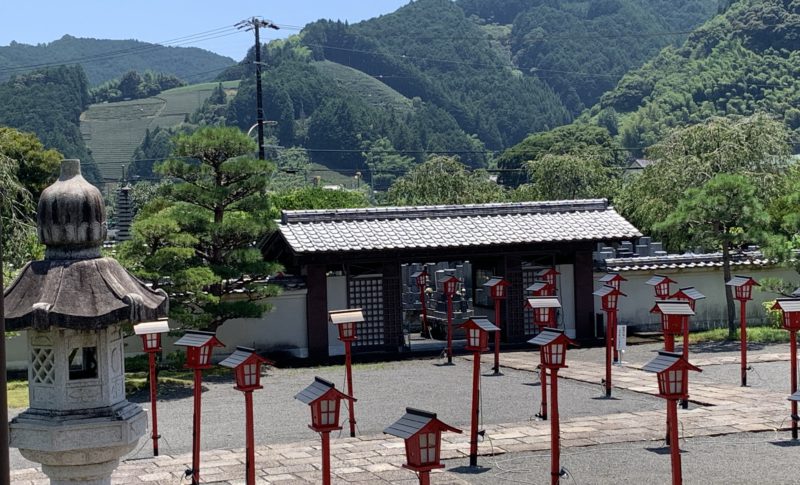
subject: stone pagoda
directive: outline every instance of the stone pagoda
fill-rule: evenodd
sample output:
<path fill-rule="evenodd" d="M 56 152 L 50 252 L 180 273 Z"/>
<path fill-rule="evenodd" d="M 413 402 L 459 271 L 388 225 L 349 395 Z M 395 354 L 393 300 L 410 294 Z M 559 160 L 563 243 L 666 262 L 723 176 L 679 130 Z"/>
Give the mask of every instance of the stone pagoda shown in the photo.
<path fill-rule="evenodd" d="M 100 249 L 107 233 L 103 199 L 99 191 L 82 177 L 79 160 L 63 160 L 59 179 L 42 193 L 37 210 L 39 240 L 46 246 L 45 260 L 29 262 L 6 292 L 5 314 L 8 330 L 27 330 L 30 363 L 28 372 L 30 407 L 10 422 L 10 444 L 29 460 L 40 463 L 53 485 L 110 484 L 111 476 L 121 457 L 133 450 L 147 427 L 146 413 L 139 405 L 128 402 L 125 395 L 124 353 L 122 324 L 166 317 L 168 301 L 165 292 L 152 290 L 130 274 L 114 259 L 101 256 Z"/>

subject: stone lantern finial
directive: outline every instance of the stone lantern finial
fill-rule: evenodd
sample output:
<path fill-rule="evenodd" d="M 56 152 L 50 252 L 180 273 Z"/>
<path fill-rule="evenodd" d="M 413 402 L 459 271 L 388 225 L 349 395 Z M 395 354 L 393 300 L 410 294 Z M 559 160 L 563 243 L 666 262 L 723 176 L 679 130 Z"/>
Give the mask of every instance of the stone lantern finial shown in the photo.
<path fill-rule="evenodd" d="M 57 181 L 42 192 L 37 209 L 37 227 L 40 242 L 47 246 L 46 259 L 86 259 L 100 257 L 100 249 L 107 234 L 107 226 L 103 198 L 99 190 L 82 177 L 79 159 L 62 160 L 60 176 Z"/>

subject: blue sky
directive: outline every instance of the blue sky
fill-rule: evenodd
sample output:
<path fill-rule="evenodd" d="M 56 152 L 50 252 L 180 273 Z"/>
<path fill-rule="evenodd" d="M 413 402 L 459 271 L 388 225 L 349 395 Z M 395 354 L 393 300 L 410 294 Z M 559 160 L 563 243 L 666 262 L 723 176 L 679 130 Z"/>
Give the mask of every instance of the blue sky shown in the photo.
<path fill-rule="evenodd" d="M 250 16 L 260 16 L 287 27 L 279 31 L 267 30 L 261 39 L 268 40 L 297 33 L 297 28 L 317 19 L 324 18 L 347 20 L 351 23 L 394 11 L 410 0 L 263 0 L 259 1 L 231 0 L 226 1 L 194 0 L 139 0 L 135 2 L 115 0 L 46 0 L 15 2 L 11 8 L 9 0 L 2 0 L 4 5 L 0 6 L 0 45 L 4 46 L 13 41 L 29 44 L 50 42 L 68 34 L 78 37 L 121 39 L 136 39 L 149 42 L 161 42 L 195 35 L 199 33 L 213 31 L 203 36 L 176 42 L 172 44 L 204 48 L 240 60 L 254 41 L 252 33 L 237 33 L 222 29 Z"/>

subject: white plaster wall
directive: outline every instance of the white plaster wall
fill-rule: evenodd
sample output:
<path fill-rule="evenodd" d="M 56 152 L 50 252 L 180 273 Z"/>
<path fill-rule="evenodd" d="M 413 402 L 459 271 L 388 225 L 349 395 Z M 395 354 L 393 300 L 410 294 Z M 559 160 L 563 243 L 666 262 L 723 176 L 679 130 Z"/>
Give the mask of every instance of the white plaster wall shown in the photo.
<path fill-rule="evenodd" d="M 347 309 L 347 276 L 329 276 L 327 279 L 327 307 L 329 311 L 334 310 Z M 345 355 L 344 343 L 338 340 L 338 331 L 335 326 L 328 324 L 328 356 Z"/>
<path fill-rule="evenodd" d="M 649 330 L 656 330 L 660 328 L 660 316 L 649 313 L 655 301 L 654 288 L 644 283 L 654 274 L 662 274 L 678 282 L 670 287 L 672 294 L 680 288 L 693 286 L 707 297 L 698 301 L 696 307 L 696 315 L 690 319 L 693 329 L 713 328 L 722 325 L 726 320 L 726 310 L 724 280 L 721 268 L 695 268 L 649 271 L 627 271 L 619 273 L 629 280 L 622 283 L 621 290 L 628 297 L 620 297 L 619 308 L 619 323 L 637 326 Z M 760 291 L 756 288 L 753 292 L 753 300 L 747 303 L 747 324 L 757 324 L 765 322 L 766 315 L 761 302 L 775 299 L 778 295 Z M 796 281 L 800 280 L 796 272 L 784 268 L 756 269 L 749 268 L 738 272 L 735 268 L 733 274 L 740 274 L 753 277 L 758 281 L 764 278 L 781 278 L 787 281 Z M 594 298 L 595 313 L 602 313 L 599 296 Z M 735 301 L 737 316 L 738 321 L 739 303 Z M 596 272 L 595 280 L 604 274 Z M 599 284 L 595 281 L 595 289 L 600 288 Z"/>
<path fill-rule="evenodd" d="M 556 270 L 561 274 L 557 276 L 557 286 L 562 307 L 559 313 L 559 326 L 564 329 L 568 337 L 576 339 L 575 308 L 574 268 L 572 264 L 556 265 Z"/>
<path fill-rule="evenodd" d="M 22 331 L 17 333 L 17 335 L 6 339 L 5 343 L 6 347 L 7 364 L 7 369 L 16 371 L 28 369 L 29 356 L 27 342 L 27 331 Z"/>
<path fill-rule="evenodd" d="M 227 347 L 215 350 L 215 354 L 222 354 L 234 352 L 236 346 L 245 346 L 255 348 L 261 351 L 286 351 L 297 357 L 304 358 L 308 356 L 308 343 L 306 321 L 306 302 L 307 290 L 286 290 L 280 295 L 267 300 L 273 307 L 271 312 L 264 313 L 261 318 L 252 318 L 232 319 L 223 324 L 218 331 L 218 337 Z"/>

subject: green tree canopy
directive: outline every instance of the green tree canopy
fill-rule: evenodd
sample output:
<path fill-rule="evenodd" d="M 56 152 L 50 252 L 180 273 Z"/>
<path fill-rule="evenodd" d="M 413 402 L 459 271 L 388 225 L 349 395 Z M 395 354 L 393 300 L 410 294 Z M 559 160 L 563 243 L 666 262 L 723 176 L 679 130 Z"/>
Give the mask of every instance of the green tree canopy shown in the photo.
<path fill-rule="evenodd" d="M 262 284 L 263 279 L 278 269 L 276 265 L 264 261 L 256 245 L 271 229 L 270 210 L 266 190 L 273 163 L 251 158 L 256 144 L 237 128 L 210 127 L 201 129 L 192 134 L 176 136 L 172 158 L 157 166 L 157 171 L 177 182 L 165 187 L 165 196 L 151 201 L 138 214 L 132 227 L 133 239 L 125 243 L 121 251 L 122 260 L 140 276 L 166 289 L 171 295 L 170 315 L 186 326 L 215 329 L 231 318 L 259 316 L 270 307 L 262 299 L 277 293 L 276 288 Z"/>
<path fill-rule="evenodd" d="M 618 185 L 618 177 L 620 170 L 615 170 L 606 166 L 596 157 L 589 155 L 583 156 L 576 154 L 555 155 L 547 154 L 525 164 L 530 182 L 520 186 L 512 192 L 514 200 L 563 200 L 593 198 L 612 198 Z"/>
<path fill-rule="evenodd" d="M 789 138 L 785 125 L 762 114 L 757 114 L 749 117 L 739 118 L 712 118 L 704 123 L 674 130 L 663 140 L 649 150 L 649 157 L 656 162 L 648 166 L 637 176 L 624 185 L 615 202 L 621 213 L 644 232 L 650 232 L 659 221 L 676 207 L 681 196 L 687 189 L 701 187 L 719 173 L 739 174 L 748 176 L 757 189 L 756 194 L 763 203 L 780 193 L 785 182 L 784 174 L 788 164 Z"/>
<path fill-rule="evenodd" d="M 370 206 L 369 201 L 364 192 L 343 189 L 339 190 L 330 190 L 319 187 L 311 186 L 308 187 L 296 188 L 278 193 L 273 196 L 273 204 L 277 210 L 299 210 L 322 209 L 357 208 Z"/>
<path fill-rule="evenodd" d="M 395 181 L 386 194 L 386 203 L 390 205 L 415 205 L 460 204 L 498 202 L 506 200 L 507 196 L 505 189 L 489 178 L 489 174 L 483 170 L 470 171 L 454 157 L 434 156 L 422 164 L 414 168 L 411 172 Z"/>
<path fill-rule="evenodd" d="M 702 246 L 706 250 L 722 251 L 724 281 L 731 280 L 730 259 L 731 251 L 748 243 L 759 243 L 766 240 L 766 231 L 769 225 L 769 217 L 757 194 L 757 186 L 751 178 L 741 174 L 719 173 L 700 187 L 686 190 L 678 202 L 677 207 L 661 222 L 654 225 L 654 229 L 669 236 L 671 241 Z M 731 287 L 725 285 L 729 334 L 733 336 L 735 329 L 734 325 L 735 309 Z"/>
<path fill-rule="evenodd" d="M 544 132 L 532 134 L 516 145 L 503 152 L 497 161 L 498 167 L 506 171 L 501 174 L 500 180 L 504 185 L 517 186 L 525 180 L 524 174 L 525 162 L 534 161 L 547 154 L 558 155 L 565 155 L 572 154 L 585 156 L 588 152 L 603 165 L 608 167 L 620 165 L 625 158 L 617 144 L 610 135 L 606 128 L 598 126 L 582 124 L 572 124 Z"/>

